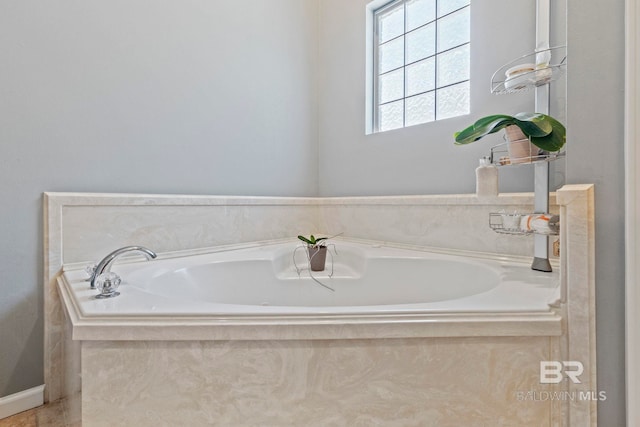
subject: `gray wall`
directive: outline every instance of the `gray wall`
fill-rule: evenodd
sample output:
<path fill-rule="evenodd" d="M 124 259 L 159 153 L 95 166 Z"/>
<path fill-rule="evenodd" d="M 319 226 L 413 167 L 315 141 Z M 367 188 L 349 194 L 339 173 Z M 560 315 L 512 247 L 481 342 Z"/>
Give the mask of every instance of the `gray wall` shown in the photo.
<path fill-rule="evenodd" d="M 598 372 L 598 388 L 607 392 L 607 400 L 598 404 L 599 426 L 625 426 L 624 328 L 625 300 L 624 262 L 624 108 L 624 1 L 590 2 L 568 0 L 568 30 L 569 64 L 567 123 L 568 130 L 567 179 L 568 183 L 595 183 L 596 237 L 596 292 Z"/>
<path fill-rule="evenodd" d="M 317 91 L 316 87 L 317 1 L 257 0 L 239 2 L 224 0 L 157 0 L 63 1 L 49 2 L 23 0 L 0 2 L 0 200 L 0 397 L 43 383 L 42 230 L 41 192 L 55 191 L 182 193 L 297 196 L 317 194 Z"/>

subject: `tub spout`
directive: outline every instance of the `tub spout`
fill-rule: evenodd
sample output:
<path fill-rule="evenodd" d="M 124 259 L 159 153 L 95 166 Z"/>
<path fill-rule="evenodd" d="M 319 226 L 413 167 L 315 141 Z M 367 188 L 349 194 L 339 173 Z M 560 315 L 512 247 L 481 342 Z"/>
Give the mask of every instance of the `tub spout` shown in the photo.
<path fill-rule="evenodd" d="M 133 252 L 140 252 L 146 256 L 147 260 L 153 259 L 157 257 L 157 254 L 147 248 L 140 246 L 127 246 L 118 249 L 110 253 L 99 262 L 90 279 L 90 287 L 95 290 L 96 286 L 96 278 L 102 274 L 110 272 L 111 267 L 116 258 L 124 253 Z"/>

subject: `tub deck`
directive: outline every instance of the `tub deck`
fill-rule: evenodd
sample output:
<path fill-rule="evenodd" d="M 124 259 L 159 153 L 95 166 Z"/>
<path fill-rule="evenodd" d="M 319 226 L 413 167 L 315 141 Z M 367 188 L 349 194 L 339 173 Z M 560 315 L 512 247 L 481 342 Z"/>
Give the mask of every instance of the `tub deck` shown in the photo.
<path fill-rule="evenodd" d="M 540 273 L 530 269 L 529 260 L 478 253 L 417 249 L 373 242 L 358 242 L 340 239 L 335 242 L 337 248 L 333 276 L 329 277 L 330 266 L 323 272 L 313 273 L 315 278 L 334 288 L 334 292 L 313 281 L 306 270 L 296 273 L 291 254 L 297 245 L 292 241 L 245 245 L 161 255 L 156 262 L 127 261 L 115 265 L 113 270 L 122 276 L 121 295 L 113 299 L 95 300 L 96 291 L 88 288 L 85 273 L 76 266 L 67 266 L 57 282 L 73 327 L 73 338 L 81 340 L 140 339 L 214 340 L 219 339 L 320 339 L 339 338 L 477 336 L 549 336 L 561 334 L 561 317 L 553 304 L 560 298 L 559 273 Z M 235 265 L 236 272 L 227 278 L 226 286 L 236 290 L 220 289 L 220 299 L 227 302 L 216 301 L 216 290 L 207 295 L 190 293 L 179 280 L 194 268 Z M 274 297 L 276 302 L 266 301 L 269 297 L 251 289 L 263 285 L 257 277 L 253 283 L 238 284 L 240 272 L 253 269 L 273 286 L 306 298 L 301 305 L 277 303 L 289 295 Z M 406 265 L 422 268 L 422 263 L 445 266 L 434 273 L 433 280 L 441 290 L 440 294 L 426 296 L 419 294 L 407 297 L 396 294 L 416 291 L 416 286 L 405 287 L 407 281 L 420 280 L 419 270 L 406 272 Z M 463 268 L 471 268 L 468 279 L 471 287 L 463 292 L 448 290 L 447 275 L 455 276 Z M 383 262 L 385 270 L 396 265 L 401 270 L 374 284 L 381 275 L 374 267 Z M 474 281 L 487 283 L 473 287 Z"/>

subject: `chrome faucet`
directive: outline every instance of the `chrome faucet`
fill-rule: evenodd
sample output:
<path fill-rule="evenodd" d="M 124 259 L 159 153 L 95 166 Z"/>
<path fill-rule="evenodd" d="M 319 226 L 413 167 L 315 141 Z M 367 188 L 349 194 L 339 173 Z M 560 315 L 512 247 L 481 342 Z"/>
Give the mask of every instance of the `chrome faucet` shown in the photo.
<path fill-rule="evenodd" d="M 112 265 L 117 257 L 125 253 L 137 251 L 137 252 L 141 252 L 146 256 L 147 260 L 153 259 L 157 257 L 156 253 L 142 246 L 127 246 L 118 249 L 110 253 L 100 261 L 90 277 L 90 287 L 95 290 L 96 286 L 96 278 L 102 274 L 109 273 Z"/>

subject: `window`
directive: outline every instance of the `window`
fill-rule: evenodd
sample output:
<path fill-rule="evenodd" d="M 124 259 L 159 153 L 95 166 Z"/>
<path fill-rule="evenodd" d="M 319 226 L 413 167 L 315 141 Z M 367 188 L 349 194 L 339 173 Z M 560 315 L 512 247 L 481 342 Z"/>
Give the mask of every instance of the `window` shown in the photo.
<path fill-rule="evenodd" d="M 373 115 L 373 132 L 379 132 L 469 114 L 470 108 L 470 0 L 395 0 L 373 11 Z"/>

